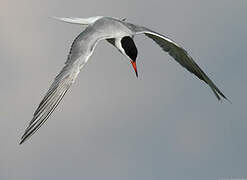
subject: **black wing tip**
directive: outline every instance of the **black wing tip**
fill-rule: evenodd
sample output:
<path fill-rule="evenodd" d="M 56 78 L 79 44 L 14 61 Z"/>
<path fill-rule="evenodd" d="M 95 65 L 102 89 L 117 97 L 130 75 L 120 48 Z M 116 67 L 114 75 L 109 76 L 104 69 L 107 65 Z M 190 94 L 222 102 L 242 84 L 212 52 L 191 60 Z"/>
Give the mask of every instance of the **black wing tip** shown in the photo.
<path fill-rule="evenodd" d="M 27 132 L 25 132 L 21 138 L 21 142 L 20 140 L 19 145 L 23 144 L 29 137 L 27 134 Z"/>
<path fill-rule="evenodd" d="M 20 145 L 27 141 L 31 136 L 30 137 L 30 132 L 28 130 L 28 128 L 27 128 L 22 136 L 20 141 L 19 144 Z M 28 127 L 29 127 L 29 126 L 28 125 Z"/>
<path fill-rule="evenodd" d="M 24 138 L 23 137 L 19 143 L 19 145 L 21 145 L 27 140 Z"/>
<path fill-rule="evenodd" d="M 225 96 L 223 97 L 228 103 L 233 104 L 231 100 L 230 100 L 226 97 Z M 222 101 L 222 99 L 219 100 Z"/>
<path fill-rule="evenodd" d="M 230 100 L 222 93 L 222 95 L 221 96 L 227 101 L 231 104 L 232 104 L 232 101 Z"/>
<path fill-rule="evenodd" d="M 232 101 L 227 98 L 222 92 L 214 91 L 213 89 L 214 94 L 215 92 L 216 97 L 218 100 L 218 101 L 222 103 L 223 101 L 224 100 L 225 100 L 231 104 L 232 104 Z M 219 94 L 218 95 L 218 93 L 219 93 Z"/>

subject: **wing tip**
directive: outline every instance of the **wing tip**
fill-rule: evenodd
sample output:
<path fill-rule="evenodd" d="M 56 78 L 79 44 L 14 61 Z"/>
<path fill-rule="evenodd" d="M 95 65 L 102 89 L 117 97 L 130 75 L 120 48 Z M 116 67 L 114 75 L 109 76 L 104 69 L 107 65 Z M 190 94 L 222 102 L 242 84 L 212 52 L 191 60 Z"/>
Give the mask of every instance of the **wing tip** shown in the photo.
<path fill-rule="evenodd" d="M 23 134 L 19 143 L 19 145 L 23 144 L 24 142 L 28 140 L 30 136 L 28 134 L 27 130 L 25 130 L 24 134 Z"/>
<path fill-rule="evenodd" d="M 211 88 L 219 101 L 222 102 L 223 102 L 223 99 L 227 101 L 231 104 L 232 104 L 232 101 L 227 98 L 217 87 L 213 84 L 216 88 L 212 88 L 211 86 Z"/>
<path fill-rule="evenodd" d="M 218 100 L 219 101 L 222 103 L 224 98 L 224 100 L 225 100 L 231 104 L 232 104 L 232 101 L 227 98 L 224 94 L 216 89 L 213 89 L 213 91 L 216 96 L 216 97 Z"/>
<path fill-rule="evenodd" d="M 26 138 L 21 138 L 21 142 L 20 140 L 19 145 L 22 145 L 26 140 Z"/>
<path fill-rule="evenodd" d="M 228 103 L 233 104 L 231 100 L 230 101 L 227 97 L 223 97 Z"/>

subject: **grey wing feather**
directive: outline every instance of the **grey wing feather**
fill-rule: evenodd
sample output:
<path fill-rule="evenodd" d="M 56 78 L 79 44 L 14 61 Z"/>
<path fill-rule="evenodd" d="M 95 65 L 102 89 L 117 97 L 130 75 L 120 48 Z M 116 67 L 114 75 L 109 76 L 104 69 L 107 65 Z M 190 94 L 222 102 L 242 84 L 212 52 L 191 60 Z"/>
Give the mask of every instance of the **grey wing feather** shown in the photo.
<path fill-rule="evenodd" d="M 112 36 L 111 34 L 105 34 L 97 31 L 97 28 L 93 26 L 88 26 L 84 31 L 77 36 L 73 42 L 66 62 L 64 67 L 61 71 L 56 77 L 54 81 L 43 99 L 35 112 L 32 120 L 30 121 L 29 125 L 25 131 L 24 135 L 22 136 L 20 144 L 24 142 L 40 128 L 46 121 L 57 106 L 63 97 L 75 80 L 79 73 L 81 68 L 85 65 L 89 58 L 92 54 L 97 43 L 101 40 L 106 39 Z M 94 17 L 86 19 L 88 21 L 96 21 L 99 17 Z M 79 19 L 82 20 L 84 19 Z"/>
<path fill-rule="evenodd" d="M 24 135 L 22 136 L 20 144 L 21 144 L 34 134 L 44 123 L 46 121 L 62 99 L 65 94 L 74 81 L 78 73 L 73 71 L 79 71 L 75 69 L 66 65 L 55 79 L 53 83 L 45 96 L 39 105 L 36 111 L 35 112 L 33 117 L 29 124 L 29 125 L 25 131 Z"/>
<path fill-rule="evenodd" d="M 79 38 L 77 38 L 83 34 L 80 34 L 74 41 L 71 48 L 69 55 L 64 67 L 56 77 L 48 91 L 43 99 L 39 105 L 33 116 L 33 117 L 25 131 L 23 136 L 22 136 L 20 144 L 24 142 L 34 134 L 46 121 L 50 116 L 52 112 L 53 112 L 68 90 L 75 80 L 80 70 L 84 65 L 89 57 L 82 54 L 79 50 L 79 45 L 77 42 Z"/>
<path fill-rule="evenodd" d="M 189 71 L 208 84 L 219 101 L 221 98 L 222 97 L 230 102 L 227 98 L 217 87 L 203 71 L 196 63 L 192 58 L 187 52 L 186 50 L 185 50 L 173 41 L 170 39 L 160 34 L 148 29 L 144 27 L 138 26 L 131 24 L 128 23 L 127 27 L 128 26 L 137 34 L 144 34 L 148 37 L 150 38 L 158 44 L 163 50 L 167 52 L 181 65 Z"/>

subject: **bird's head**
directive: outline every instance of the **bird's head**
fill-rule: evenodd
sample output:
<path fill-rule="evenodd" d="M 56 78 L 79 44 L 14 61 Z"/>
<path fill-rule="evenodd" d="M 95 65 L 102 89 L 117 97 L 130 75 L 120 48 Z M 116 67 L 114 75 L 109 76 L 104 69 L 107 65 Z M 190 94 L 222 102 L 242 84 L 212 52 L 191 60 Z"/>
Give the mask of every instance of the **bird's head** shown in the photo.
<path fill-rule="evenodd" d="M 138 52 L 137 48 L 136 47 L 132 37 L 128 36 L 124 36 L 124 37 L 112 39 L 108 39 L 108 43 L 109 42 L 117 48 L 123 55 L 127 57 L 127 58 L 131 63 L 135 72 L 137 77 L 138 77 L 137 67 L 136 64 L 136 60 Z"/>
<path fill-rule="evenodd" d="M 136 64 L 136 60 L 138 52 L 138 51 L 132 38 L 128 36 L 124 36 L 126 37 L 121 38 L 121 45 L 123 50 L 124 50 L 123 54 L 127 55 L 127 56 L 129 59 L 132 65 L 137 77 L 138 77 L 137 67 Z"/>

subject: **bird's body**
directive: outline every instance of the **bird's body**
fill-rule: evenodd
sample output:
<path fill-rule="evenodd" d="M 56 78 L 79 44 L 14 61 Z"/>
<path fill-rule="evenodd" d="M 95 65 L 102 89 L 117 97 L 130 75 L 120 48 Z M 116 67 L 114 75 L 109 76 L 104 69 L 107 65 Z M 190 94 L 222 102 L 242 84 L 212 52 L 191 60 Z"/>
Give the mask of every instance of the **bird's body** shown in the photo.
<path fill-rule="evenodd" d="M 125 56 L 129 59 L 137 75 L 136 60 L 138 51 L 133 40 L 133 37 L 138 34 L 144 34 L 156 42 L 162 49 L 170 54 L 175 60 L 189 71 L 208 84 L 218 99 L 224 98 L 227 99 L 224 95 L 193 60 L 184 49 L 168 38 L 147 28 L 129 23 L 124 20 L 108 17 L 96 16 L 98 17 L 82 18 L 57 18 L 60 20 L 70 23 L 83 25 L 87 26 L 83 32 L 79 34 L 73 42 L 65 65 L 57 76 L 43 99 L 39 105 L 22 138 L 20 144 L 24 142 L 44 124 L 61 100 L 78 75 L 82 67 L 86 64 L 93 52 L 98 42 L 102 40 L 106 40 L 114 46 Z"/>

